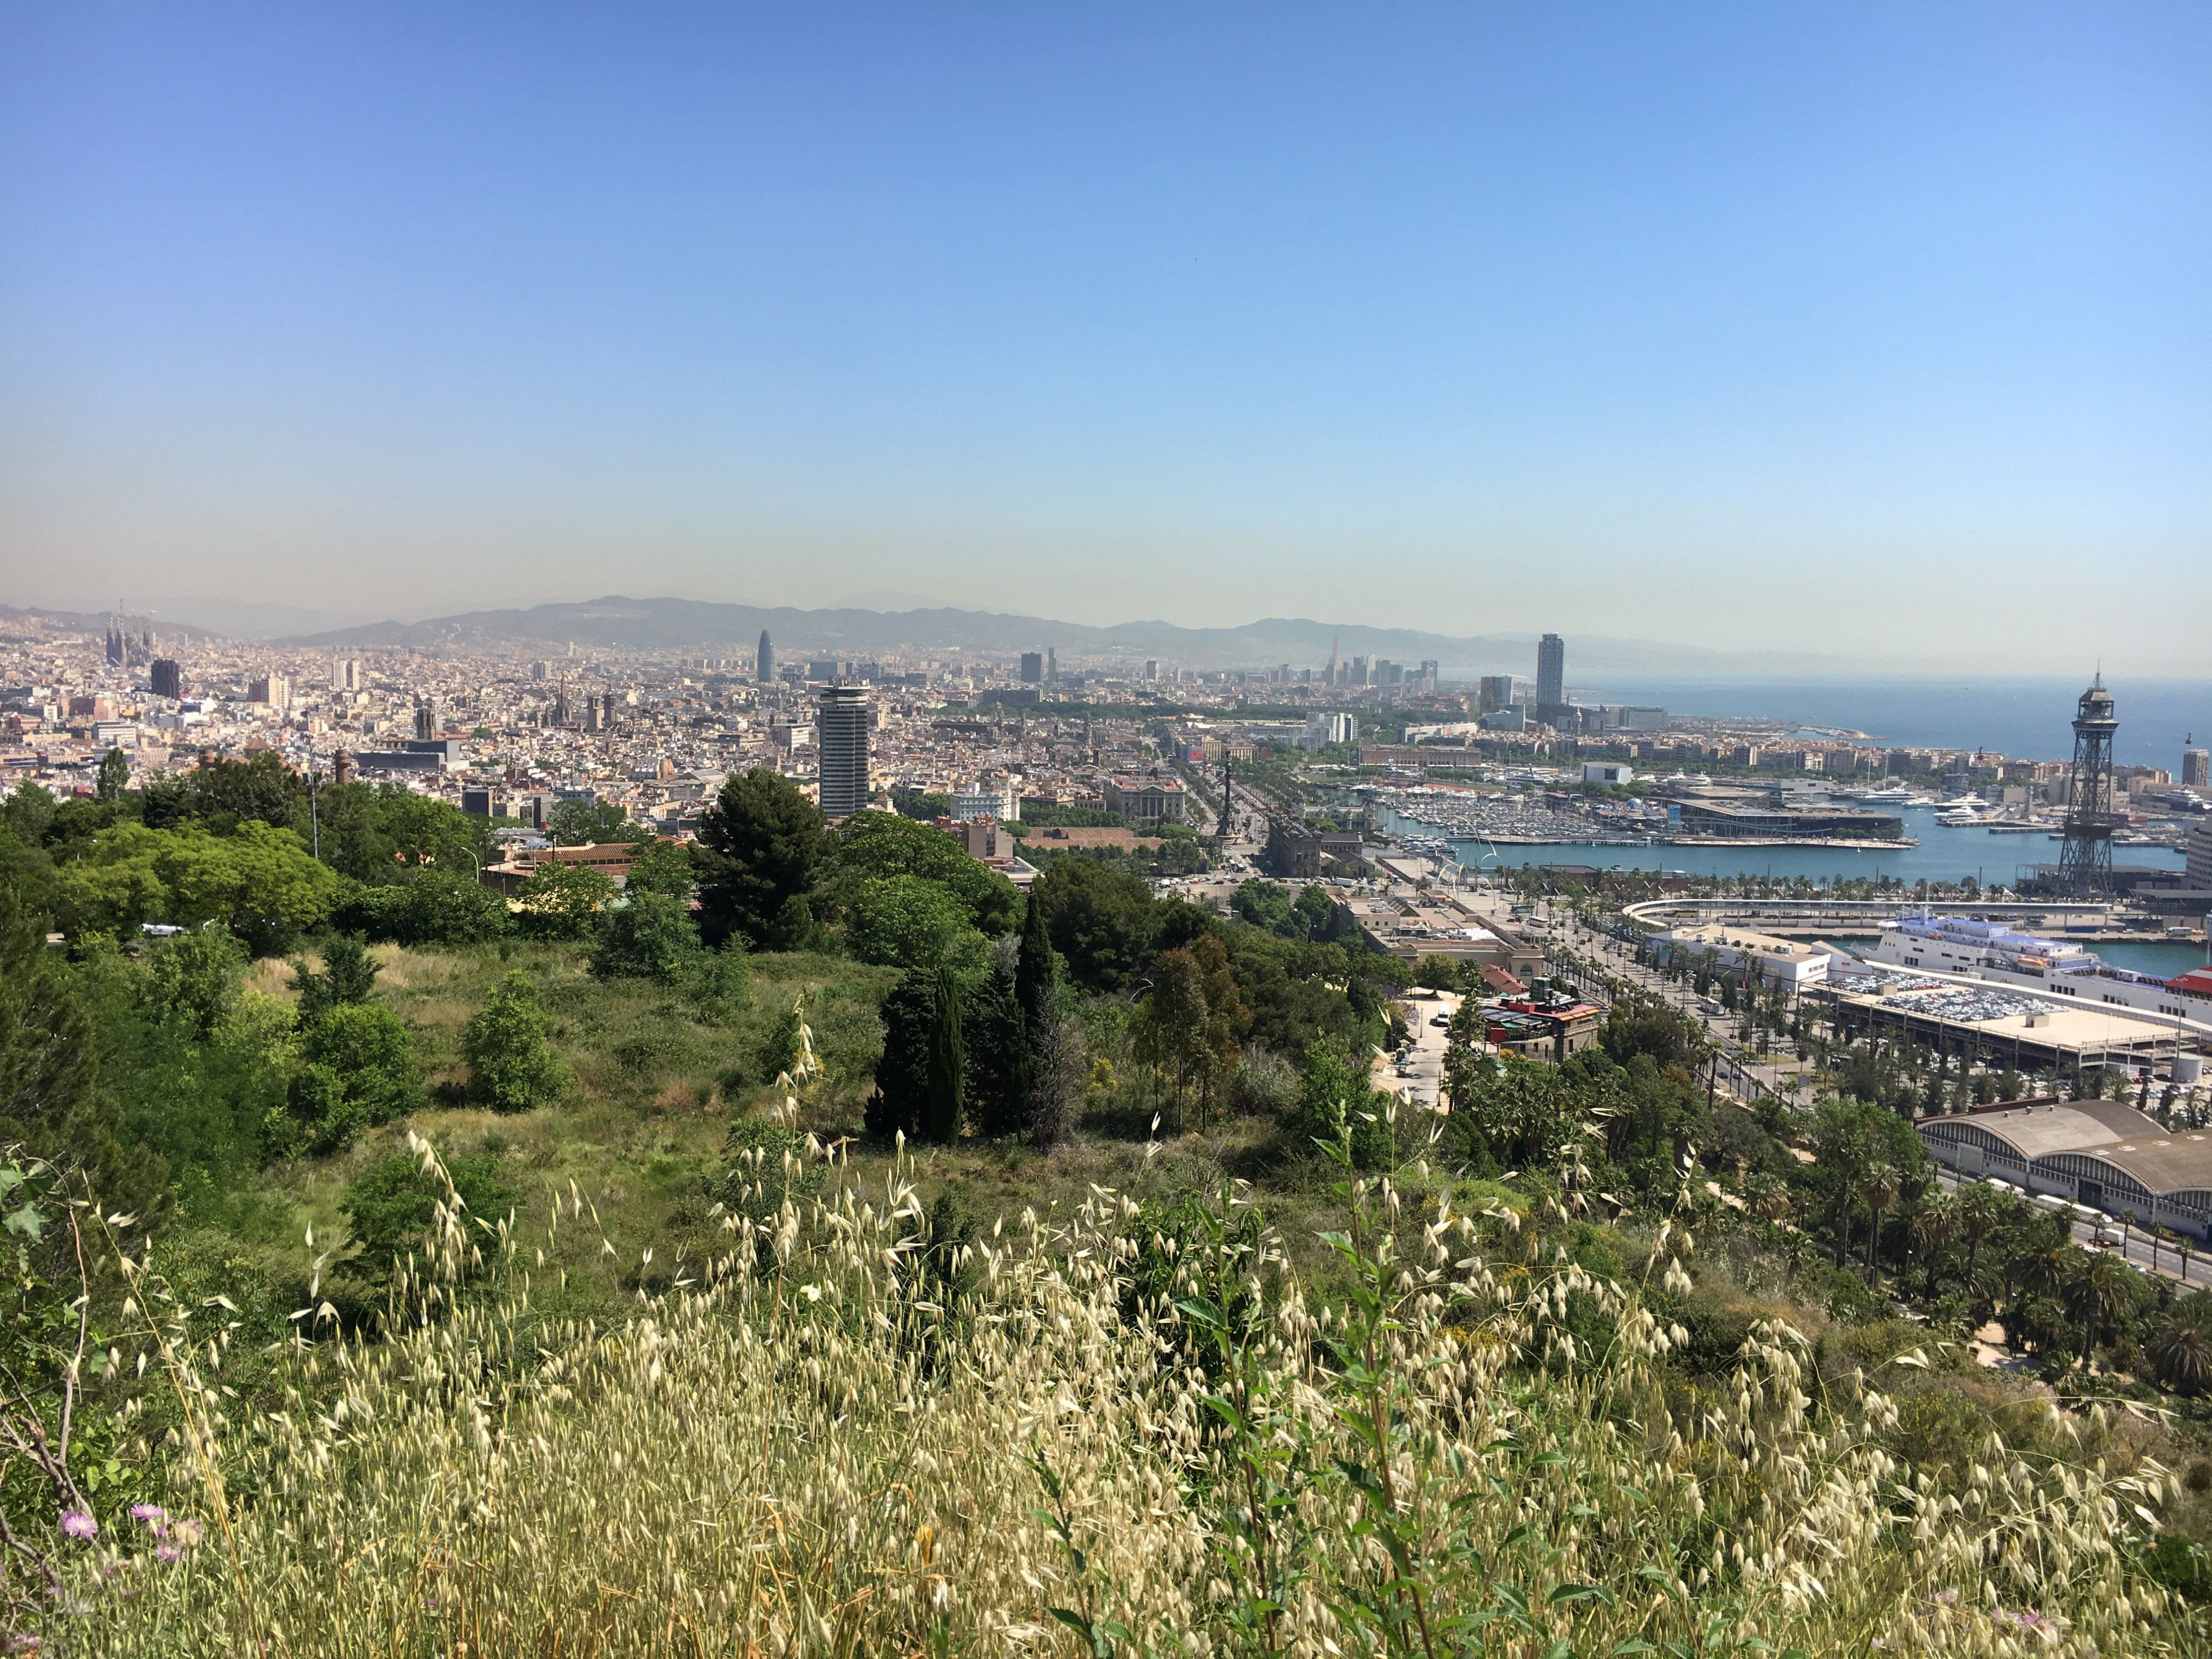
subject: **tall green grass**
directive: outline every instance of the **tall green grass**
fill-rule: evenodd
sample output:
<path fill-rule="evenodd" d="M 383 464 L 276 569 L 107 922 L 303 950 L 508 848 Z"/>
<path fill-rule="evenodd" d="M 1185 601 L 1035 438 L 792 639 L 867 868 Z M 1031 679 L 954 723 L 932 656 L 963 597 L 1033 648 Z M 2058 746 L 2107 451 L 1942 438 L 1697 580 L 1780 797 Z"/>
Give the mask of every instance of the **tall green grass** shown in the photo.
<path fill-rule="evenodd" d="M 2168 1480 L 2155 1466 L 2125 1478 L 2032 1458 L 1992 1437 L 1954 1480 L 1898 1464 L 1881 1446 L 1894 1411 L 1873 1378 L 1824 1385 L 1796 1331 L 1755 1326 L 1729 1382 L 1686 1416 L 1669 1413 L 1657 1363 L 1682 1336 L 1647 1311 L 1642 1285 L 1682 1281 L 1689 1239 L 1670 1226 L 1628 1284 L 1593 1276 L 1496 1213 L 1408 1212 L 1392 1182 L 1344 1175 L 1328 1247 L 1343 1290 L 1322 1304 L 1233 1191 L 1168 1227 L 1105 1188 L 1064 1223 L 1029 1215 L 966 1242 L 935 1236 L 902 1165 L 870 1191 L 839 1165 L 803 1200 L 805 1150 L 758 1155 L 719 1221 L 725 1246 L 613 1325 L 541 1322 L 532 1310 L 561 1236 L 598 1224 L 574 1188 L 530 1217 L 487 1223 L 448 1196 L 423 1255 L 401 1274 L 381 1340 L 323 1337 L 305 1317 L 281 1396 L 250 1402 L 225 1391 L 220 1309 L 181 1305 L 147 1263 L 130 1264 L 135 1294 L 185 1421 L 167 1455 L 175 1512 L 87 1542 L 43 1637 L 69 1655 L 529 1655 L 1134 1652 L 1582 1656 L 2141 1654 L 2192 1652 L 2184 1613 L 2130 1568 Z M 1566 1206 L 1589 1173 L 1561 1171 Z"/>

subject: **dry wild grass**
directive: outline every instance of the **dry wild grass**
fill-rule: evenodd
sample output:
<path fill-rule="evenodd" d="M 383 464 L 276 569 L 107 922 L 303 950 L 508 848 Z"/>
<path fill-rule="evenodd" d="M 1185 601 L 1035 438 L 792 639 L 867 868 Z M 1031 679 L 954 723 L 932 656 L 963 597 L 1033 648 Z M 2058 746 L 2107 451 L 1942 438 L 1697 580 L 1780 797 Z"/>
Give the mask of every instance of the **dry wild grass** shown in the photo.
<path fill-rule="evenodd" d="M 1132 1652 L 1577 1656 L 1917 1653 L 2103 1656 L 2188 1651 L 2179 1613 L 2124 1569 L 2123 1551 L 2170 1482 L 2154 1464 L 2124 1478 L 2033 1460 L 1991 1438 L 1950 1498 L 1879 1448 L 1892 1404 L 1861 1382 L 1820 1398 L 1805 1340 L 1778 1322 L 1756 1326 L 1735 1382 L 1691 1421 L 1668 1418 L 1652 1364 L 1677 1338 L 1645 1312 L 1639 1294 L 1518 1243 L 1504 1218 L 1403 1214 L 1391 1182 L 1346 1179 L 1335 1251 L 1352 1292 L 1318 1308 L 1231 1199 L 1183 1240 L 1132 1237 L 1133 1204 L 1105 1188 L 1064 1225 L 1030 1218 L 955 1252 L 936 1245 L 901 1170 L 870 1194 L 847 1182 L 793 1203 L 794 1153 L 721 1217 L 727 1253 L 688 1271 L 617 1328 L 537 1328 L 527 1313 L 545 1257 L 514 1220 L 492 1226 L 448 1202 L 425 1261 L 402 1281 L 385 1341 L 316 1340 L 304 1319 L 289 1397 L 257 1410 L 222 1389 L 221 1310 L 175 1306 L 144 1262 L 131 1266 L 154 1348 L 189 1412 L 173 1462 L 204 1541 L 178 1522 L 110 1528 L 87 1553 L 46 1638 L 69 1655 L 529 1655 Z M 596 1230 L 592 1206 L 572 1186 L 528 1230 Z M 1667 1229 L 1644 1276 L 1680 1283 L 1688 1240 Z M 1603 1349 L 1577 1348 L 1568 1315 L 1598 1309 Z"/>

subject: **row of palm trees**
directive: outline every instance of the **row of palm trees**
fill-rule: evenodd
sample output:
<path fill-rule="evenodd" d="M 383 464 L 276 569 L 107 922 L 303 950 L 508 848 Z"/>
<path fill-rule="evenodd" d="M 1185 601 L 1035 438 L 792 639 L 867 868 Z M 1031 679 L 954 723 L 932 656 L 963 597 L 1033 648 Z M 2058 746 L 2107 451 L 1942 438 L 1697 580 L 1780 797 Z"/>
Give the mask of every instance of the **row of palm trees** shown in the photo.
<path fill-rule="evenodd" d="M 1853 1232 L 1864 1218 L 1863 1268 L 1871 1286 L 1882 1287 L 1885 1254 L 1898 1263 L 1887 1285 L 1893 1295 L 1932 1305 L 1947 1289 L 1965 1292 L 1981 1318 L 1995 1314 L 2011 1340 L 2045 1352 L 2070 1354 L 2069 1366 L 2094 1364 L 2100 1350 L 2127 1339 L 2139 1342 L 2160 1382 L 2190 1395 L 2212 1390 L 2212 1293 L 2176 1294 L 2172 1281 L 2149 1279 L 2115 1252 L 2084 1248 L 2072 1240 L 2068 1219 L 2038 1210 L 2023 1199 L 1977 1182 L 1952 1194 L 1934 1186 L 1931 1169 L 1839 1133 L 1832 1121 L 1823 1154 L 1846 1167 L 1831 1186 L 1826 1209 L 1836 1265 L 1857 1254 Z M 1751 1199 L 1751 1211 L 1778 1232 L 1787 1229 L 1794 1209 L 1788 1189 L 1769 1182 Z M 2174 1246 L 2185 1276 L 2192 1251 L 2185 1241 Z"/>

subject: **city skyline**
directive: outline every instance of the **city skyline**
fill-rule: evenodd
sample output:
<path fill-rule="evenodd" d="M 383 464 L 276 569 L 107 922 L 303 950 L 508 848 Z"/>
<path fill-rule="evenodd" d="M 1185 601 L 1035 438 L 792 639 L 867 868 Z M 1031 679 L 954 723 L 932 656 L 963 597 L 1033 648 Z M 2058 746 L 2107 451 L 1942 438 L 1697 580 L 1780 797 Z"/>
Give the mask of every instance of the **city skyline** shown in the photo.
<path fill-rule="evenodd" d="M 2197 300 L 2210 258 L 2212 22 L 2196 9 L 1962 7 L 1747 15 L 1696 6 L 1649 18 L 1571 11 L 890 12 L 621 17 L 577 11 L 289 15 L 16 8 L 0 87 L 0 214 L 18 251 L 0 278 L 0 599 L 91 609 L 195 596 L 369 620 L 629 591 L 766 605 L 945 604 L 1109 626 L 1143 614 L 1212 628 L 1277 615 L 1473 635 L 1559 631 L 1733 651 L 1812 648 L 1871 665 L 1994 672 L 2060 659 L 2202 675 L 2212 535 L 2212 328 Z"/>

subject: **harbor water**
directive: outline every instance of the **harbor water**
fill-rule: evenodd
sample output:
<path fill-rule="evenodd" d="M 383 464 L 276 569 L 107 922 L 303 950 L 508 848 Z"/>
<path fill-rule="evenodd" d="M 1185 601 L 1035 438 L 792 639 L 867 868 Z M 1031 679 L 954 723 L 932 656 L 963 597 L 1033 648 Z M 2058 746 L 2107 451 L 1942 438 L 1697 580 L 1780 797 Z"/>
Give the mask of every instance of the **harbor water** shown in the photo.
<path fill-rule="evenodd" d="M 2037 865 L 2058 863 L 2060 843 L 2041 836 L 1992 835 L 1981 829 L 1948 829 L 1935 824 L 1933 809 L 1924 805 L 1882 808 L 1903 818 L 1905 835 L 1919 839 L 1917 848 L 1861 848 L 1826 846 L 1626 845 L 1581 842 L 1495 846 L 1485 841 L 1454 839 L 1450 844 L 1460 864 L 1485 872 L 1527 866 L 1575 865 L 1674 872 L 1711 877 L 1770 876 L 1777 878 L 1875 879 L 1954 884 L 1971 878 L 1982 886 L 2013 884 Z M 2186 864 L 2181 853 L 2160 847 L 2115 847 L 2115 864 L 2179 871 Z M 1392 811 L 1385 827 L 1394 835 L 1434 836 L 1436 829 Z"/>

